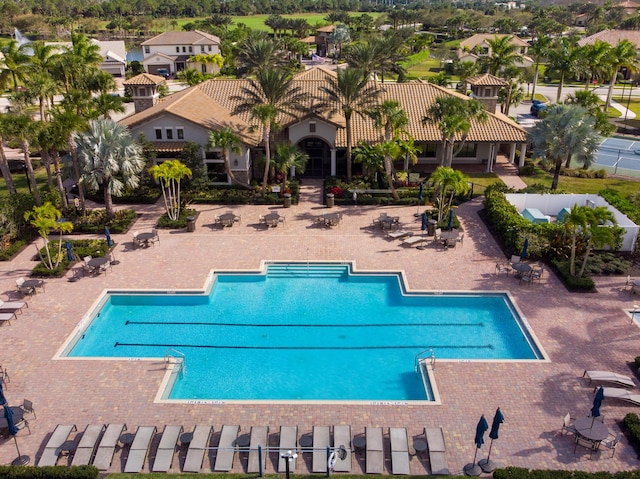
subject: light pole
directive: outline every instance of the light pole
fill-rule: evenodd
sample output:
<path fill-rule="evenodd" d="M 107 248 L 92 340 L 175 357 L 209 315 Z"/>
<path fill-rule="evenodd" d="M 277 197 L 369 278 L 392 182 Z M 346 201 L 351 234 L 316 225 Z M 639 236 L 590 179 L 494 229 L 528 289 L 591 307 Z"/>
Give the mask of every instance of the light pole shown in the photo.
<path fill-rule="evenodd" d="M 627 120 L 630 103 L 633 86 L 633 83 L 630 83 L 629 94 L 628 98 L 625 112 L 624 125 L 625 132 L 626 134 L 627 124 Z"/>
<path fill-rule="evenodd" d="M 286 479 L 290 479 L 290 463 L 299 456 L 295 453 L 294 452 L 290 450 L 286 452 L 281 454 L 281 458 L 285 458 L 285 463 Z"/>

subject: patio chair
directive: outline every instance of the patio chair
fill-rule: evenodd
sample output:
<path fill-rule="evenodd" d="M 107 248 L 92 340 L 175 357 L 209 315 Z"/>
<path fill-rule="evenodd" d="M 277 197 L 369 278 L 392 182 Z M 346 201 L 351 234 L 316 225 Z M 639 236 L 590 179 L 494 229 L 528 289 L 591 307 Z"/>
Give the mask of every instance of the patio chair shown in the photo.
<path fill-rule="evenodd" d="M 240 430 L 240 426 L 235 426 L 223 425 L 218 446 L 213 469 L 215 471 L 222 471 L 227 472 L 231 470 L 232 468 L 235 455 L 235 443 Z"/>
<path fill-rule="evenodd" d="M 32 401 L 31 401 L 27 399 L 23 399 L 23 406 L 22 404 L 23 415 L 26 414 L 31 414 L 33 415 L 33 419 L 37 419 L 37 418 L 33 405 Z"/>
<path fill-rule="evenodd" d="M 26 307 L 28 308 L 28 304 L 25 302 L 16 301 L 14 302 L 7 302 L 0 300 L 0 312 L 22 312 L 22 309 Z"/>
<path fill-rule="evenodd" d="M 334 472 L 350 472 L 352 465 L 351 431 L 350 426 L 334 426 L 334 449 L 344 451 L 342 458 L 339 453 L 334 468 Z"/>
<path fill-rule="evenodd" d="M 71 465 L 73 466 L 88 465 L 90 464 L 96 449 L 97 444 L 101 434 L 105 431 L 105 425 L 101 424 L 95 424 L 93 425 L 88 425 L 83 433 L 79 443 L 75 451 Z"/>
<path fill-rule="evenodd" d="M 168 472 L 171 467 L 178 439 L 183 430 L 183 426 L 165 426 L 155 457 L 151 471 L 154 472 Z"/>
<path fill-rule="evenodd" d="M 501 263 L 496 263 L 495 269 L 495 273 L 496 275 L 505 274 L 508 276 L 511 269 L 509 264 Z"/>
<path fill-rule="evenodd" d="M 383 433 L 382 428 L 374 427 L 365 427 L 366 445 L 366 454 L 365 458 L 366 464 L 365 469 L 367 474 L 382 474 L 384 469 Z"/>
<path fill-rule="evenodd" d="M 199 473 L 202 467 L 204 456 L 209 444 L 209 440 L 212 430 L 212 426 L 204 426 L 200 425 L 195 427 L 191 441 L 188 448 L 183 467 L 183 472 L 190 472 Z"/>
<path fill-rule="evenodd" d="M 106 429 L 101 439 L 94 457 L 93 464 L 98 470 L 103 471 L 109 469 L 120 437 L 123 431 L 127 430 L 126 424 L 121 423 L 119 424 L 109 424 Z"/>
<path fill-rule="evenodd" d="M 247 469 L 247 473 L 251 474 L 261 472 L 259 471 L 264 471 L 268 454 L 268 427 L 264 426 L 252 426 L 250 434 L 250 442 L 248 462 Z M 260 464 L 260 458 L 261 456 L 262 464 Z"/>
<path fill-rule="evenodd" d="M 440 241 L 442 232 L 442 229 L 440 228 L 436 228 L 434 234 L 434 241 Z"/>
<path fill-rule="evenodd" d="M 565 432 L 574 434 L 574 436 L 577 432 L 577 431 L 573 423 L 574 419 L 570 415 L 570 413 L 567 413 L 563 418 L 563 423 L 561 433 L 564 435 Z"/>
<path fill-rule="evenodd" d="M 531 277 L 532 281 L 541 281 L 544 272 L 544 268 L 542 267 L 533 267 L 531 273 Z"/>
<path fill-rule="evenodd" d="M 406 428 L 389 428 L 389 432 L 391 451 L 391 462 L 392 474 L 410 474 L 409 460 L 408 437 Z"/>
<path fill-rule="evenodd" d="M 19 277 L 21 278 L 16 279 L 17 292 L 23 295 L 30 295 L 35 293 L 35 287 L 31 286 L 25 286 L 25 281 L 26 281 L 23 277 Z"/>
<path fill-rule="evenodd" d="M 132 234 L 132 241 L 134 248 L 140 247 L 144 246 L 144 242 L 139 239 L 139 231 L 134 231 Z"/>
<path fill-rule="evenodd" d="M 159 234 L 158 230 L 154 228 L 152 231 L 153 236 L 152 237 L 149 241 L 153 246 L 155 242 L 160 242 Z"/>
<path fill-rule="evenodd" d="M 139 426 L 136 432 L 133 442 L 130 447 L 123 473 L 138 473 L 142 471 L 147 455 L 150 444 L 153 437 L 156 432 L 156 426 Z"/>
<path fill-rule="evenodd" d="M 521 284 L 524 282 L 528 284 L 526 285 L 529 285 L 533 282 L 534 278 L 533 274 L 533 270 L 528 273 L 524 273 L 520 275 L 519 280 L 519 284 Z"/>
<path fill-rule="evenodd" d="M 0 383 L 4 384 L 10 382 L 10 378 L 8 374 L 8 372 L 6 368 L 3 368 L 0 364 Z"/>
<path fill-rule="evenodd" d="M 450 475 L 450 472 L 448 462 L 446 455 L 446 445 L 442 428 L 438 427 L 424 428 L 425 437 L 427 441 L 429 456 L 429 461 L 431 468 L 431 473 L 434 475 Z"/>
<path fill-rule="evenodd" d="M 290 466 L 288 470 L 292 473 L 296 470 L 296 458 L 292 458 L 282 457 L 290 451 L 295 451 L 297 448 L 297 426 L 280 426 L 280 438 L 278 452 L 278 472 L 282 473 L 287 470 L 286 461 L 289 461 Z"/>
<path fill-rule="evenodd" d="M 612 452 L 611 458 L 612 457 L 614 456 L 616 447 L 620 440 L 621 436 L 620 434 L 615 435 L 610 433 L 608 437 L 599 443 L 603 446 L 613 451 Z"/>
<path fill-rule="evenodd" d="M 38 462 L 37 466 L 55 466 L 58 459 L 62 452 L 61 447 L 64 444 L 71 433 L 76 430 L 76 426 L 71 424 L 58 424 L 46 443 L 43 453 Z"/>
<path fill-rule="evenodd" d="M 590 453 L 590 459 L 592 458 L 593 452 L 597 450 L 598 443 L 595 441 L 578 436 L 576 438 L 574 449 L 574 455 L 579 446 L 588 449 Z"/>
<path fill-rule="evenodd" d="M 631 378 L 631 377 L 623 375 L 608 371 L 585 370 L 582 376 L 590 379 L 588 384 L 590 387 L 593 381 L 598 382 L 609 383 L 613 384 L 618 387 L 631 388 L 635 387 L 635 385 Z"/>
<path fill-rule="evenodd" d="M 520 255 L 512 255 L 510 261 L 511 264 L 519 263 L 521 262 L 521 258 Z"/>

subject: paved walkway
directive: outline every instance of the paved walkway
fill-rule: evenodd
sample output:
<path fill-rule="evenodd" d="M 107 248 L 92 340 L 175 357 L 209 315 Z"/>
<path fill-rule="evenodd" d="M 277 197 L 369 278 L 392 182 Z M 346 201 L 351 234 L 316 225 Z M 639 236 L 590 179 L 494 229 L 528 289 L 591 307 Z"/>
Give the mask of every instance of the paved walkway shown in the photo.
<path fill-rule="evenodd" d="M 425 426 L 443 426 L 451 471 L 458 475 L 474 455 L 474 430 L 481 413 L 490 421 L 496 408 L 500 406 L 506 418 L 498 440 L 494 441 L 491 458 L 500 464 L 532 468 L 577 469 L 586 471 L 638 469 L 637 454 L 624 437 L 613 459 L 605 451 L 590 461 L 584 451 L 575 455 L 572 437 L 560 435 L 562 417 L 569 411 L 575 418 L 589 414 L 594 393 L 581 376 L 585 368 L 635 375 L 628 366 L 640 349 L 640 333 L 622 309 L 633 307 L 634 300 L 624 288 L 624 277 L 597 278 L 598 294 L 569 294 L 554 275 L 546 273 L 541 284 L 522 285 L 512 276 L 494 276 L 494 265 L 505 258 L 478 215 L 483 203 L 481 197 L 458 207 L 457 212 L 465 232 L 464 244 L 452 250 L 405 248 L 369 225 L 382 211 L 399 217 L 406 228 L 420 234 L 420 223 L 414 216 L 416 206 L 357 206 L 333 208 L 344 215 L 344 222 L 335 229 L 319 228 L 313 220 L 326 209 L 319 203 L 320 193 L 317 182 L 304 183 L 301 203 L 288 209 L 271 206 L 236 206 L 198 205 L 196 232 L 160 231 L 160 243 L 151 249 L 132 249 L 131 234 L 113 235 L 118 264 L 106 275 L 67 282 L 71 276 L 47 281 L 46 290 L 29 299 L 29 308 L 13 324 L 0 326 L 0 364 L 8 369 L 11 379 L 5 392 L 13 406 L 27 398 L 33 401 L 38 417 L 31 422 L 31 434 L 21 430 L 18 437 L 21 452 L 37 461 L 48 436 L 58 423 L 75 423 L 81 431 L 90 423 L 125 422 L 132 431 L 139 425 L 181 424 L 189 431 L 197 424 L 211 424 L 218 433 L 223 424 L 239 424 L 245 434 L 252 425 L 269 425 L 273 444 L 279 425 L 298 425 L 300 434 L 310 433 L 313 425 L 351 425 L 353 434 L 362 434 L 366 426 L 407 428 L 411 438 L 421 434 Z M 549 357 L 547 362 L 487 362 L 438 360 L 435 375 L 442 405 L 344 404 L 283 403 L 211 404 L 158 404 L 153 402 L 165 373 L 163 363 L 121 360 L 51 360 L 56 352 L 104 288 L 201 288 L 210 269 L 257 268 L 263 260 L 352 260 L 361 270 L 404 270 L 410 288 L 426 290 L 510 291 Z M 15 279 L 32 271 L 35 247 L 31 244 L 10 262 L 0 263 L 0 293 L 3 299 L 15 297 Z M 620 401 L 605 400 L 602 410 L 611 432 L 618 432 L 625 413 L 638 410 Z M 160 204 L 137 208 L 142 215 L 132 230 L 150 229 L 163 210 Z M 265 229 L 258 224 L 258 217 L 274 209 L 287 216 L 284 227 Z M 223 229 L 213 226 L 213 216 L 230 209 L 242 217 L 242 223 Z M 7 464 L 16 457 L 13 441 L 0 442 L 0 463 Z M 425 457 L 411 457 L 411 473 L 424 474 L 430 470 Z M 117 453 L 110 471 L 123 470 L 122 451 Z M 307 473 L 309 465 L 305 454 L 296 471 Z M 353 472 L 362 472 L 363 457 L 355 458 Z M 233 472 L 243 472 L 246 458 L 235 462 Z M 273 472 L 275 456 L 267 464 L 267 472 Z M 478 459 L 486 457 L 488 443 L 478 454 Z M 211 469 L 211 460 L 205 457 L 204 471 Z M 184 456 L 172 466 L 176 471 Z"/>

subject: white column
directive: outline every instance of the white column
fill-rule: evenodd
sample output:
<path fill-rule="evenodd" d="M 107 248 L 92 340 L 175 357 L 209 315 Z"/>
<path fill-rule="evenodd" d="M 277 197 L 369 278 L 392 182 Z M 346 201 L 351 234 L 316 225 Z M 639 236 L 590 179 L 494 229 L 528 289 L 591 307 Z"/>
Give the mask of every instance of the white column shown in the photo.
<path fill-rule="evenodd" d="M 520 144 L 521 149 L 520 154 L 519 163 L 519 167 L 523 167 L 525 162 L 526 151 L 527 145 L 526 143 L 521 143 L 523 144 Z"/>
<path fill-rule="evenodd" d="M 331 158 L 331 176 L 335 176 L 336 174 L 336 150 L 335 148 L 330 150 Z"/>
<path fill-rule="evenodd" d="M 488 173 L 492 172 L 492 167 L 495 160 L 495 145 L 493 142 L 491 145 L 490 143 L 490 148 L 488 157 L 487 164 L 486 172 Z"/>
<path fill-rule="evenodd" d="M 515 160 L 516 146 L 518 146 L 514 143 L 510 145 L 509 162 L 513 164 L 515 164 Z"/>

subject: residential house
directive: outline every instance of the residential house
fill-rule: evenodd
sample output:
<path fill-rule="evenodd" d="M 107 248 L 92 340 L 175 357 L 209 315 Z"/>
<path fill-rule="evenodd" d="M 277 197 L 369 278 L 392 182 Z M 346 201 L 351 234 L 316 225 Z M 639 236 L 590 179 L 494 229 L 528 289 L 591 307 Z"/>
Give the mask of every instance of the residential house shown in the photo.
<path fill-rule="evenodd" d="M 91 39 L 91 43 L 99 47 L 99 53 L 103 60 L 99 67 L 102 70 L 115 76 L 121 77 L 125 77 L 126 61 L 126 49 L 124 41 L 100 41 L 95 39 Z M 55 53 L 60 53 L 73 47 L 72 42 L 45 42 L 45 45 L 54 47 Z"/>
<path fill-rule="evenodd" d="M 262 174 L 261 158 L 264 154 L 260 125 L 248 112 L 236 115 L 232 114 L 242 98 L 242 88 L 248 85 L 247 79 L 229 80 L 216 79 L 204 82 L 165 98 L 146 109 L 120 121 L 131 130 L 134 137 L 142 134 L 155 145 L 159 160 L 175 157 L 185 143 L 192 140 L 202 146 L 202 155 L 212 183 L 230 183 L 225 174 L 221 150 L 207 147 L 209 131 L 229 127 L 242 139 L 241 151 L 230 155 L 231 168 L 238 180 L 248 183 Z M 316 95 L 323 95 L 321 87 L 327 85 L 329 77 L 335 77 L 336 73 L 321 67 L 315 67 L 295 75 L 292 83 L 308 95 L 308 112 L 299 116 L 281 115 L 277 120 L 281 127 L 275 140 L 296 145 L 310 156 L 304 175 L 308 177 L 345 176 L 346 126 L 344 115 L 339 114 L 329 115 L 328 109 L 318 110 Z M 375 83 L 380 93 L 378 101 L 393 100 L 398 101 L 407 114 L 409 120 L 406 130 L 421 149 L 417 165 L 409 165 L 407 160 L 401 161 L 395 167 L 400 170 L 423 171 L 438 164 L 442 135 L 437 126 L 421 122 L 435 98 L 446 95 L 457 95 L 463 99 L 468 97 L 423 81 L 404 83 Z M 464 142 L 458 144 L 460 151 L 453 160 L 454 164 L 486 164 L 489 172 L 497 154 L 505 154 L 511 161 L 515 161 L 516 149 L 520 149 L 519 163 L 523 164 L 527 138 L 525 130 L 504 115 L 489 111 L 487 123 L 474 122 Z M 352 119 L 354 147 L 360 142 L 374 143 L 384 141 L 384 131 L 376 127 L 372 119 L 355 115 Z M 483 95 L 483 89 L 478 91 L 478 97 Z M 354 165 L 355 173 L 361 165 Z M 488 89 L 490 95 L 494 95 L 494 90 Z"/>
<path fill-rule="evenodd" d="M 534 64 L 533 59 L 527 55 L 530 44 L 514 35 L 500 34 L 476 34 L 471 37 L 460 42 L 457 52 L 457 57 L 460 62 L 466 61 L 475 63 L 485 57 L 491 56 L 492 52 L 491 45 L 488 43 L 498 38 L 502 38 L 507 36 L 511 38 L 509 42 L 517 47 L 517 53 L 523 57 L 523 61 L 515 66 L 522 67 L 528 67 Z"/>
<path fill-rule="evenodd" d="M 192 57 L 199 55 L 213 55 L 220 54 L 220 40 L 217 36 L 197 30 L 192 31 L 169 31 L 145 41 L 141 45 L 143 53 L 142 63 L 146 72 L 157 75 L 168 76 L 190 68 L 196 68 L 205 73 L 216 74 L 219 68 L 214 62 L 193 61 Z"/>
<path fill-rule="evenodd" d="M 578 45 L 581 47 L 588 45 L 593 45 L 596 41 L 600 41 L 615 46 L 622 40 L 627 40 L 634 44 L 638 50 L 640 55 L 640 31 L 636 30 L 612 30 L 606 29 L 589 36 L 583 38 L 578 41 Z M 626 81 L 631 78 L 631 73 L 627 68 L 623 67 L 620 71 Z"/>
<path fill-rule="evenodd" d="M 335 45 L 330 40 L 331 35 L 335 29 L 335 24 L 316 29 L 316 35 L 307 37 L 301 40 L 304 43 L 308 44 L 310 48 L 315 48 L 315 54 L 321 57 L 325 57 L 329 54 L 335 54 Z"/>

